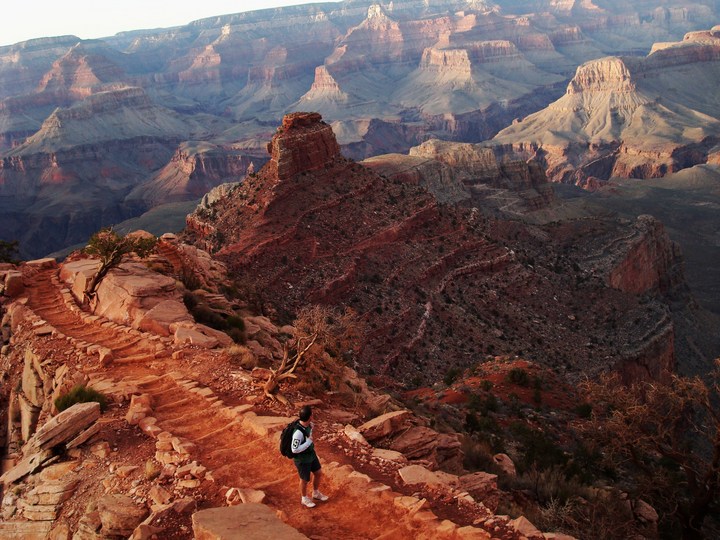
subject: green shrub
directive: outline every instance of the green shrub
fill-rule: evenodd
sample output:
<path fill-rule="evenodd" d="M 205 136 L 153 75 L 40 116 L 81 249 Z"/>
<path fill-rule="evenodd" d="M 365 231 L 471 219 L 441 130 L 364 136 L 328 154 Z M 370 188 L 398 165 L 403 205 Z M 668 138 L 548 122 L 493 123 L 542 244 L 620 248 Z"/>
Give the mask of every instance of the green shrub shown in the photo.
<path fill-rule="evenodd" d="M 490 380 L 485 379 L 481 381 L 480 385 L 483 390 L 488 391 L 492 389 L 494 385 L 494 383 Z"/>
<path fill-rule="evenodd" d="M 54 403 L 57 410 L 61 412 L 67 409 L 73 405 L 78 403 L 99 402 L 102 413 L 107 409 L 107 399 L 105 395 L 92 388 L 81 385 L 76 385 L 67 393 L 58 397 Z"/>
<path fill-rule="evenodd" d="M 458 377 L 462 372 L 461 368 L 453 367 L 447 370 L 444 376 L 443 381 L 445 385 L 449 386 L 453 384 Z"/>
<path fill-rule="evenodd" d="M 507 375 L 507 380 L 511 383 L 521 386 L 525 387 L 529 386 L 530 380 L 528 373 L 525 369 L 521 368 L 513 368 Z"/>
<path fill-rule="evenodd" d="M 245 332 L 237 328 L 230 328 L 224 332 L 237 344 L 245 344 L 247 340 L 247 336 L 246 336 Z"/>
<path fill-rule="evenodd" d="M 244 332 L 245 326 L 244 320 L 242 317 L 235 315 L 229 315 L 226 320 L 226 324 L 228 328 L 234 328 Z"/>
<path fill-rule="evenodd" d="M 509 427 L 520 444 L 521 459 L 516 464 L 520 472 L 524 472 L 529 470 L 534 467 L 541 471 L 557 466 L 563 467 L 568 463 L 568 458 L 559 446 L 546 435 L 542 432 L 531 428 L 522 422 L 515 422 Z"/>
<path fill-rule="evenodd" d="M 590 418 L 592 411 L 592 405 L 589 403 L 583 403 L 575 407 L 575 413 L 581 418 Z"/>
<path fill-rule="evenodd" d="M 463 465 L 467 470 L 474 471 L 478 470 L 488 472 L 497 473 L 498 468 L 494 461 L 493 455 L 499 451 L 491 445 L 491 443 L 485 440 L 467 437 L 462 441 L 463 459 Z"/>
<path fill-rule="evenodd" d="M 183 301 L 187 309 L 192 312 L 193 309 L 198 305 L 200 300 L 199 297 L 190 291 L 185 291 L 183 295 Z"/>
<path fill-rule="evenodd" d="M 218 330 L 224 330 L 226 327 L 226 323 L 223 316 L 205 304 L 199 304 L 191 312 L 196 321 Z"/>
<path fill-rule="evenodd" d="M 483 396 L 476 394 L 470 394 L 467 406 L 469 410 L 474 411 L 486 416 L 490 411 L 495 412 L 497 409 L 498 404 L 496 396 L 489 392 L 487 395 Z"/>
<path fill-rule="evenodd" d="M 480 416 L 478 417 L 476 413 L 472 411 L 468 411 L 466 414 L 464 426 L 465 430 L 471 433 L 477 432 L 500 433 L 500 427 L 497 423 L 494 418 L 487 416 Z"/>

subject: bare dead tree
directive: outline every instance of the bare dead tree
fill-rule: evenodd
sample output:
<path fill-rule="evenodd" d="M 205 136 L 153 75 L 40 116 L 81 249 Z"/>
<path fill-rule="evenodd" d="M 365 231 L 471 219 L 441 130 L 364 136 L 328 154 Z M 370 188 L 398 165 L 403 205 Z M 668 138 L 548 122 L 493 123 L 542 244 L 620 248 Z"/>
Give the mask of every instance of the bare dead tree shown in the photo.
<path fill-rule="evenodd" d="M 298 335 L 284 345 L 283 357 L 279 366 L 275 369 L 270 369 L 270 374 L 262 386 L 265 397 L 290 405 L 289 399 L 280 392 L 281 383 L 290 379 L 298 379 L 298 370 L 305 369 L 305 375 L 309 375 L 308 370 L 317 373 L 318 368 L 327 370 L 330 356 L 340 357 L 344 352 L 356 349 L 360 341 L 358 335 L 361 328 L 353 312 L 347 311 L 339 313 L 328 307 L 320 306 L 311 306 L 301 310 L 294 323 Z"/>
<path fill-rule="evenodd" d="M 292 360 L 289 361 L 290 353 L 290 348 L 287 342 L 284 346 L 284 351 L 283 358 L 280 365 L 277 369 L 270 369 L 271 374 L 265 383 L 263 389 L 265 396 L 271 399 L 279 401 L 286 405 L 290 405 L 290 401 L 279 391 L 281 381 L 292 378 L 294 379 L 298 377 L 294 372 L 302 362 L 305 355 L 308 351 L 315 343 L 318 337 L 318 332 L 311 335 L 297 338 L 295 345 L 296 351 Z"/>

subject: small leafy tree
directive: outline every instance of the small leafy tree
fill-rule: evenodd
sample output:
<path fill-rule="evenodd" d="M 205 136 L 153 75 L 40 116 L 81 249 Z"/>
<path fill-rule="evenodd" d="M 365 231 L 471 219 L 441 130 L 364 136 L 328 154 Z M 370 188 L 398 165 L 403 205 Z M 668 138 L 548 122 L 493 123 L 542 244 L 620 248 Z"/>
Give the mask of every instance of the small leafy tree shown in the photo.
<path fill-rule="evenodd" d="M 709 383 L 697 378 L 672 377 L 666 382 L 646 382 L 627 387 L 622 385 L 617 376 L 607 376 L 597 382 L 587 382 L 585 386 L 593 406 L 590 421 L 583 428 L 585 435 L 601 449 L 608 465 L 635 483 L 636 496 L 645 497 L 658 509 L 666 524 L 674 522 L 680 528 L 683 539 L 698 539 L 707 537 L 704 525 L 708 516 L 717 510 L 720 503 L 720 361 L 718 358 Z"/>
<path fill-rule="evenodd" d="M 129 235 L 121 236 L 110 228 L 106 228 L 94 234 L 90 239 L 84 251 L 86 254 L 98 256 L 101 262 L 100 267 L 86 285 L 84 293 L 86 302 L 94 297 L 98 286 L 110 270 L 118 266 L 122 261 L 124 256 L 133 252 L 142 257 L 146 257 L 154 250 L 157 240 L 156 238 L 145 238 Z"/>
<path fill-rule="evenodd" d="M 0 262 L 8 262 L 13 263 L 17 262 L 16 256 L 18 251 L 18 240 L 10 241 L 4 241 L 0 240 Z"/>

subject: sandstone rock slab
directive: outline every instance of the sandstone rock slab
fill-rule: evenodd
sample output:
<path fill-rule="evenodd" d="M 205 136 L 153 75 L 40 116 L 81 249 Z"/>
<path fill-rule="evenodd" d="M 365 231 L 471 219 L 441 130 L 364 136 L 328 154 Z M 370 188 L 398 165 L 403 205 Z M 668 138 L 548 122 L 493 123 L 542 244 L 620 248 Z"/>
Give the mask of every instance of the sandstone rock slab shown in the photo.
<path fill-rule="evenodd" d="M 42 464 L 51 459 L 53 455 L 52 450 L 42 450 L 42 451 L 29 455 L 24 458 L 1 476 L 0 481 L 7 485 L 33 472 L 42 466 Z"/>
<path fill-rule="evenodd" d="M 444 485 L 444 482 L 436 474 L 424 467 L 419 465 L 409 465 L 398 470 L 398 472 L 405 485 L 425 484 L 428 485 Z"/>
<path fill-rule="evenodd" d="M 196 540 L 272 540 L 276 539 L 291 540 L 307 540 L 307 537 L 295 529 L 281 521 L 273 511 L 265 505 L 254 503 L 250 503 L 224 508 L 213 508 L 199 511 L 192 515 L 193 530 Z"/>
<path fill-rule="evenodd" d="M 372 419 L 358 427 L 358 431 L 364 436 L 367 441 L 371 442 L 386 437 L 399 430 L 409 426 L 409 422 L 412 416 L 411 412 L 407 410 L 401 410 L 384 414 Z"/>
<path fill-rule="evenodd" d="M 104 535 L 118 535 L 126 537 L 130 536 L 138 525 L 144 520 L 148 513 L 148 509 L 143 506 L 138 506 L 130 497 L 122 495 L 111 495 L 105 495 L 98 500 L 98 511 L 102 527 L 102 531 Z"/>
<path fill-rule="evenodd" d="M 250 429 L 260 436 L 266 436 L 271 433 L 281 431 L 294 418 L 286 417 L 264 416 L 259 416 L 252 412 L 249 412 L 245 414 L 243 421 L 243 427 Z"/>
<path fill-rule="evenodd" d="M 211 349 L 219 346 L 219 342 L 216 338 L 205 335 L 200 330 L 193 327 L 183 326 L 179 326 L 175 328 L 174 337 L 175 344 L 180 345 L 188 344 L 204 348 Z"/>
<path fill-rule="evenodd" d="M 8 271 L 5 276 L 4 285 L 4 294 L 12 298 L 18 296 L 24 292 L 24 286 L 21 272 L 17 271 Z"/>
<path fill-rule="evenodd" d="M 508 525 L 520 534 L 529 540 L 544 540 L 544 536 L 542 532 L 535 527 L 528 519 L 521 515 L 519 518 L 509 521 Z"/>
<path fill-rule="evenodd" d="M 138 329 L 164 336 L 169 336 L 170 332 L 169 328 L 172 323 L 193 323 L 192 317 L 188 312 L 184 304 L 178 300 L 172 299 L 168 299 L 160 302 L 144 314 L 138 324 Z"/>
<path fill-rule="evenodd" d="M 70 440 L 86 429 L 100 417 L 100 404 L 96 402 L 75 404 L 57 415 L 44 424 L 28 442 L 25 449 L 26 454 L 50 448 Z"/>
<path fill-rule="evenodd" d="M 46 540 L 52 527 L 52 522 L 48 521 L 24 522 L 19 522 L 0 522 L 0 538 L 31 540 Z"/>

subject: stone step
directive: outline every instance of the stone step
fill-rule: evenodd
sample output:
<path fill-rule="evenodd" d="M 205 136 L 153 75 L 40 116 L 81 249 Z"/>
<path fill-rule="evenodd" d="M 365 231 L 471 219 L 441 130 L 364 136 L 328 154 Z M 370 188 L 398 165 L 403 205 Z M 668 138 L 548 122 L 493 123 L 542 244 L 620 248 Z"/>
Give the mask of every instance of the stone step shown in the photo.
<path fill-rule="evenodd" d="M 0 538 L 30 540 L 45 540 L 54 524 L 50 521 L 24 522 L 6 522 L 0 522 Z"/>

